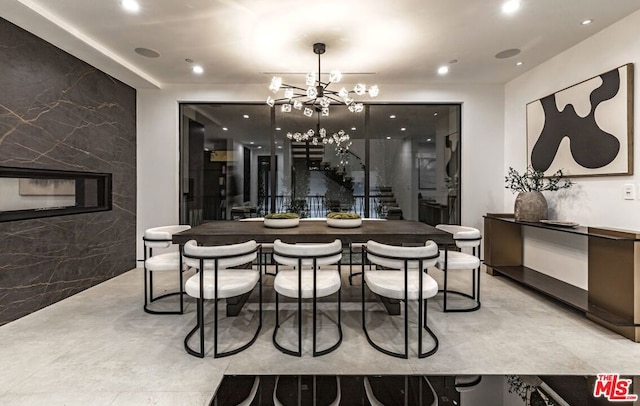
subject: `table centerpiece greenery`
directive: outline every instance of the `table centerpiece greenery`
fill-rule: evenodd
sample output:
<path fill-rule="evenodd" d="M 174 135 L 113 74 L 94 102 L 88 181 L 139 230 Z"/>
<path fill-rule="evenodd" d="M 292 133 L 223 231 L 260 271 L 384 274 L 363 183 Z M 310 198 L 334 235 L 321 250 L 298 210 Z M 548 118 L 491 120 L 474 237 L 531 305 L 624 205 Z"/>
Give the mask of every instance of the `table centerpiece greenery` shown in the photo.
<path fill-rule="evenodd" d="M 361 217 L 359 214 L 351 212 L 331 212 L 327 214 L 327 218 L 338 219 L 360 219 Z"/>
<path fill-rule="evenodd" d="M 279 212 L 277 213 L 271 213 L 266 215 L 264 219 L 296 219 L 300 217 L 297 213 L 289 212 Z"/>
<path fill-rule="evenodd" d="M 271 213 L 266 215 L 264 219 L 264 226 L 271 228 L 287 228 L 294 227 L 298 226 L 299 222 L 299 216 L 297 213 L 287 212 L 280 212 L 278 213 Z"/>
<path fill-rule="evenodd" d="M 327 216 L 327 224 L 329 227 L 346 228 L 353 228 L 360 227 L 362 223 L 361 215 L 351 212 L 330 212 Z"/>

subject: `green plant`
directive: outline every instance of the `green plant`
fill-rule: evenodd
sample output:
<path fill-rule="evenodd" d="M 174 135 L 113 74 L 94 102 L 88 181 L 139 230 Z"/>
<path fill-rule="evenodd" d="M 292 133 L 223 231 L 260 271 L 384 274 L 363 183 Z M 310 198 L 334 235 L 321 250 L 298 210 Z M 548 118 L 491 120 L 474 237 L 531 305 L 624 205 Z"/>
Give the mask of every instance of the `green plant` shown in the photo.
<path fill-rule="evenodd" d="M 356 213 L 348 212 L 331 212 L 327 214 L 327 218 L 338 219 L 359 219 L 360 215 Z"/>
<path fill-rule="evenodd" d="M 571 187 L 574 183 L 570 180 L 564 178 L 563 170 L 560 169 L 549 177 L 545 177 L 543 171 L 535 170 L 530 165 L 522 175 L 510 166 L 508 174 L 505 178 L 506 185 L 505 188 L 509 189 L 514 193 L 520 192 L 543 191 L 555 191 Z"/>
<path fill-rule="evenodd" d="M 289 212 L 297 214 L 301 217 L 307 217 L 307 204 L 306 199 L 293 199 L 289 207 Z"/>
<path fill-rule="evenodd" d="M 281 212 L 279 213 L 274 213 L 268 214 L 264 217 L 267 219 L 295 219 L 300 217 L 297 213 L 285 212 Z"/>

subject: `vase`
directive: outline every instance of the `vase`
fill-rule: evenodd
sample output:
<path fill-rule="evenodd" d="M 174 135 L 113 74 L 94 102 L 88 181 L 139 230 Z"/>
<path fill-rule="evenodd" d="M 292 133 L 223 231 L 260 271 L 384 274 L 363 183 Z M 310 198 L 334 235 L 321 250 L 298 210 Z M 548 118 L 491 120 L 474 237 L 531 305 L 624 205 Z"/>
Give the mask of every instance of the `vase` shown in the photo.
<path fill-rule="evenodd" d="M 546 199 L 542 193 L 538 191 L 534 191 L 530 192 L 520 192 L 517 196 L 515 201 L 514 216 L 515 220 L 519 221 L 534 222 L 539 222 L 540 220 L 547 219 L 548 215 L 548 208 Z"/>

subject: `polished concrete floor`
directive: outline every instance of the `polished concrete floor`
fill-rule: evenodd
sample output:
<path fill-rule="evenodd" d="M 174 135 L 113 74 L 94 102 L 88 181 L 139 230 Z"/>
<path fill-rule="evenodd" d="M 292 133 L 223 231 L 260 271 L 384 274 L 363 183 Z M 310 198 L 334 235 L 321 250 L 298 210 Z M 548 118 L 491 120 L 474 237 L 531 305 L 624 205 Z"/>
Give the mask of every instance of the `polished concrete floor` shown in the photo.
<path fill-rule="evenodd" d="M 210 354 L 203 359 L 188 356 L 183 347 L 184 336 L 194 324 L 195 304 L 189 300 L 184 315 L 150 315 L 142 311 L 142 269 L 136 269 L 0 328 L 0 405 L 205 405 L 211 399 L 224 374 L 493 374 L 533 374 L 592 375 L 605 372 L 640 376 L 640 345 L 595 324 L 580 314 L 503 278 L 482 273 L 482 309 L 472 313 L 443 313 L 441 293 L 429 301 L 428 321 L 440 340 L 439 352 L 426 359 L 418 359 L 413 338 L 410 360 L 396 359 L 380 353 L 369 346 L 361 331 L 360 286 L 344 286 L 342 317 L 344 336 L 343 344 L 331 354 L 315 358 L 311 356 L 309 309 L 305 310 L 303 356 L 299 358 L 280 353 L 271 342 L 275 318 L 270 288 L 272 277 L 264 276 L 265 306 L 263 327 L 257 342 L 245 352 L 222 359 L 214 359 Z M 237 329 L 251 328 L 257 320 L 250 311 L 258 307 L 251 299 L 242 317 L 223 320 L 221 328 L 221 348 L 240 339 Z M 372 335 L 391 346 L 400 336 L 389 324 L 379 304 L 370 303 Z M 324 345 L 336 337 L 331 321 L 336 308 L 330 301 L 320 303 L 322 332 L 319 345 Z M 291 317 L 292 303 L 284 303 L 282 337 L 284 343 L 293 343 L 295 317 Z M 435 269 L 431 274 L 441 282 L 442 274 Z"/>

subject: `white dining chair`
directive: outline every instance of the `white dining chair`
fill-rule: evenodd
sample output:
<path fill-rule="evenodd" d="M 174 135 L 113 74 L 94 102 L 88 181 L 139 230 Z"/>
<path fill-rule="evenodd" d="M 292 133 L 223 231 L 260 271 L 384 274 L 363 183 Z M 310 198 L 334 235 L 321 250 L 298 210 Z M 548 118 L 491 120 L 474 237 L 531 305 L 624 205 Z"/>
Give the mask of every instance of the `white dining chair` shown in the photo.
<path fill-rule="evenodd" d="M 214 324 L 213 329 L 214 349 L 214 359 L 235 354 L 251 346 L 257 338 L 262 326 L 262 275 L 259 266 L 257 270 L 252 267 L 237 270 L 237 267 L 253 263 L 256 258 L 259 247 L 257 243 L 253 240 L 243 243 L 218 246 L 198 246 L 196 240 L 190 240 L 184 246 L 183 255 L 188 266 L 197 270 L 197 273 L 188 279 L 185 285 L 185 290 L 188 295 L 197 299 L 197 306 L 196 325 L 187 335 L 184 340 L 184 347 L 189 354 L 202 358 L 206 355 L 204 348 L 205 344 L 204 301 L 209 300 L 213 301 Z M 234 349 L 218 353 L 218 302 L 223 299 L 228 299 L 247 294 L 253 291 L 257 284 L 259 288 L 258 317 L 258 325 L 252 338 L 247 342 Z M 200 346 L 199 351 L 193 350 L 189 344 L 190 339 L 199 330 Z"/>
<path fill-rule="evenodd" d="M 436 295 L 438 291 L 438 284 L 427 272 L 428 268 L 435 265 L 439 254 L 437 244 L 432 241 L 427 241 L 425 246 L 411 247 L 388 245 L 369 240 L 363 248 L 363 255 L 367 256 L 362 266 L 362 324 L 365 335 L 369 343 L 378 350 L 388 355 L 401 358 L 408 358 L 409 301 L 417 301 L 418 313 L 418 344 L 418 356 L 422 358 L 432 355 L 437 351 L 439 343 L 436 334 L 427 326 L 427 299 Z M 379 296 L 404 302 L 404 352 L 396 352 L 384 348 L 373 341 L 367 329 L 365 300 L 366 296 L 366 288 Z M 423 328 L 432 337 L 434 344 L 430 350 L 423 352 Z M 375 265 L 376 269 L 366 270 L 365 262 Z"/>
<path fill-rule="evenodd" d="M 482 237 L 479 230 L 471 227 L 443 224 L 439 224 L 435 228 L 451 233 L 453 237 L 455 244 L 459 251 L 446 249 L 441 254 L 436 265 L 441 270 L 444 272 L 443 299 L 443 310 L 446 312 L 468 312 L 477 310 L 481 307 L 480 296 L 480 246 Z M 471 271 L 471 293 L 449 289 L 449 273 L 453 271 L 466 271 Z M 448 308 L 447 297 L 450 294 L 461 296 L 472 300 L 472 306 L 463 308 Z M 471 253 L 465 252 L 465 250 L 471 250 Z"/>
<path fill-rule="evenodd" d="M 342 257 L 342 242 L 338 239 L 331 243 L 312 243 L 287 244 L 278 239 L 274 243 L 274 260 L 279 264 L 293 267 L 293 269 L 281 269 L 277 274 L 274 280 L 276 315 L 276 323 L 273 335 L 273 344 L 283 353 L 296 356 L 302 356 L 302 305 L 303 299 L 312 299 L 313 307 L 313 356 L 321 356 L 335 350 L 340 344 L 342 340 L 341 315 L 340 309 L 341 293 L 340 261 Z M 338 308 L 337 317 L 338 339 L 336 343 L 323 350 L 317 350 L 317 298 L 324 297 L 337 293 Z M 298 345 L 297 350 L 287 349 L 280 344 L 277 336 L 280 328 L 279 309 L 279 295 L 291 298 L 297 299 L 298 303 Z M 337 269 L 319 268 L 327 265 L 337 265 Z"/>
<path fill-rule="evenodd" d="M 150 228 L 146 230 L 143 236 L 144 248 L 144 303 L 143 308 L 145 312 L 152 314 L 182 314 L 184 310 L 183 297 L 184 293 L 183 286 L 183 274 L 184 268 L 181 264 L 181 256 L 179 251 L 166 251 L 172 248 L 172 235 L 190 229 L 190 225 L 171 225 L 166 226 Z M 154 297 L 154 289 L 153 276 L 154 272 L 171 273 L 175 273 L 179 282 L 176 290 L 172 292 L 162 294 L 158 296 Z M 165 310 L 151 309 L 150 304 L 158 300 L 175 295 L 179 295 L 179 310 L 173 310 L 169 311 Z M 165 251 L 159 253 L 157 251 Z M 154 248 L 156 251 L 154 255 Z"/>

